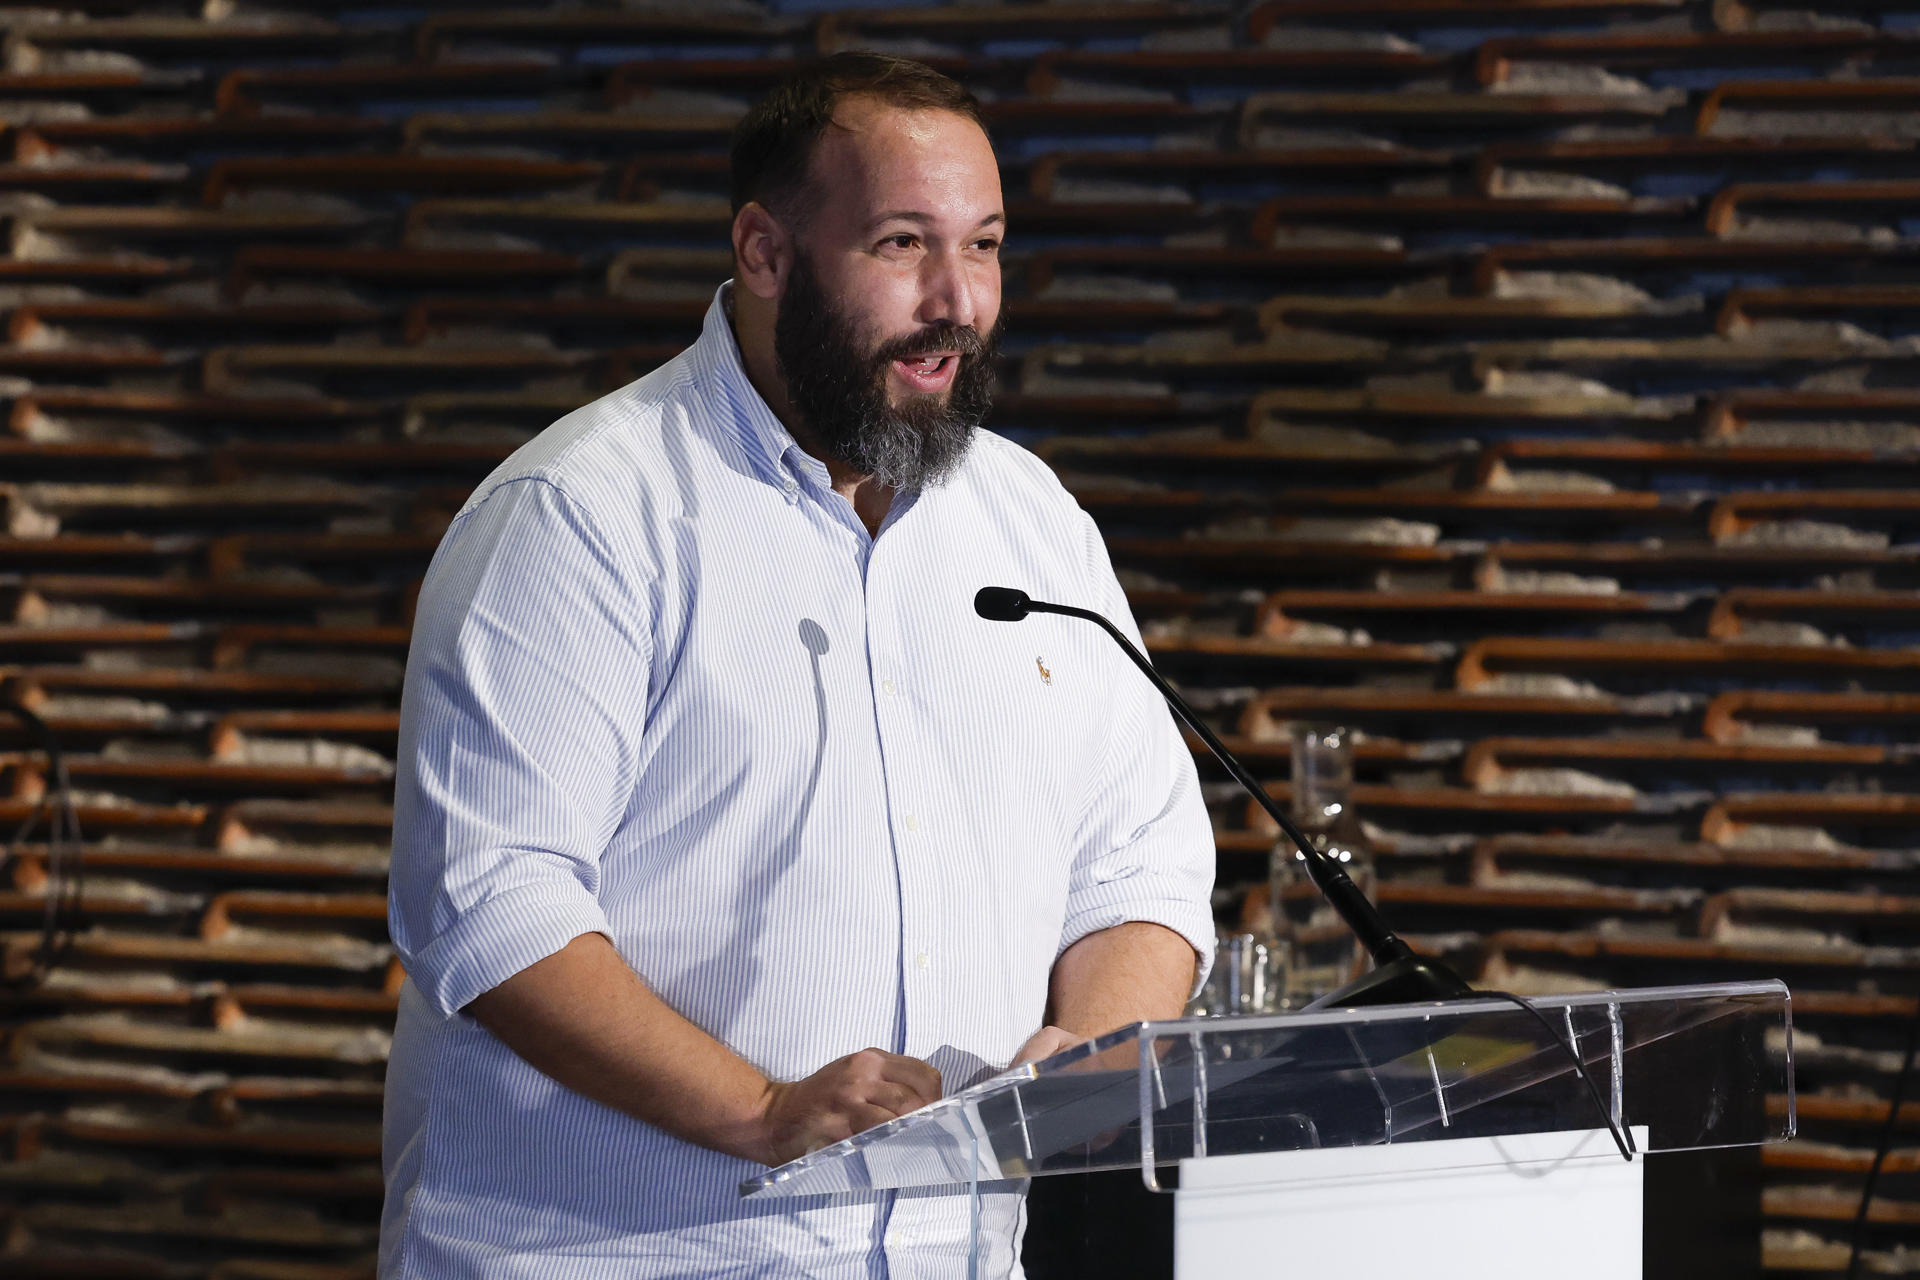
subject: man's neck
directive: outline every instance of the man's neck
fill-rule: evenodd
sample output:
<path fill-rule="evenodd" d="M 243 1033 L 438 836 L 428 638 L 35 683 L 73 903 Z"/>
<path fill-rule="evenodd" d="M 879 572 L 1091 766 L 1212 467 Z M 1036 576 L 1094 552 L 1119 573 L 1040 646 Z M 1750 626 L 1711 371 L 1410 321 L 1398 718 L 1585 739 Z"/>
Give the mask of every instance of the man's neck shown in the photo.
<path fill-rule="evenodd" d="M 726 312 L 748 381 L 802 449 L 827 467 L 833 490 L 847 500 L 873 537 L 890 509 L 895 491 L 827 453 L 818 443 L 791 404 L 774 352 L 771 316 L 762 318 L 759 308 L 735 308 L 732 289 L 726 293 Z"/>

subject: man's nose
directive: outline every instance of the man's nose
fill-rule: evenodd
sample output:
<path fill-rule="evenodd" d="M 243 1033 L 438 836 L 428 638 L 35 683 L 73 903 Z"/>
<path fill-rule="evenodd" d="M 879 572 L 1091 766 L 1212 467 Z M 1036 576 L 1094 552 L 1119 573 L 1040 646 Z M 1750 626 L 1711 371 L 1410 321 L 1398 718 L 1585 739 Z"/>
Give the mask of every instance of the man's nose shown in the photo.
<path fill-rule="evenodd" d="M 956 326 L 975 327 L 977 317 L 982 307 L 982 300 L 978 295 L 982 286 L 962 259 L 959 250 L 929 256 L 923 287 L 924 292 L 921 321 L 928 324 L 945 322 Z"/>

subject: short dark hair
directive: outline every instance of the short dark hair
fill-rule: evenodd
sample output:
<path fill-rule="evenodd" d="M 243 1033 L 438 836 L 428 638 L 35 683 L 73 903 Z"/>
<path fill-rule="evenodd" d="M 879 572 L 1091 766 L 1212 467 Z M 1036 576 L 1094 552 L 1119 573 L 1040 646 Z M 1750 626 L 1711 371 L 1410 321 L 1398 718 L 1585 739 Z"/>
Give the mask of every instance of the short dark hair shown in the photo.
<path fill-rule="evenodd" d="M 731 208 L 736 215 L 747 203 L 757 202 L 782 216 L 795 216 L 792 199 L 804 185 L 813 151 L 842 99 L 869 95 L 892 107 L 908 110 L 940 110 L 960 115 L 986 128 L 978 99 L 957 82 L 921 62 L 873 52 L 842 52 L 808 63 L 786 78 L 744 116 L 733 132 L 730 157 Z"/>

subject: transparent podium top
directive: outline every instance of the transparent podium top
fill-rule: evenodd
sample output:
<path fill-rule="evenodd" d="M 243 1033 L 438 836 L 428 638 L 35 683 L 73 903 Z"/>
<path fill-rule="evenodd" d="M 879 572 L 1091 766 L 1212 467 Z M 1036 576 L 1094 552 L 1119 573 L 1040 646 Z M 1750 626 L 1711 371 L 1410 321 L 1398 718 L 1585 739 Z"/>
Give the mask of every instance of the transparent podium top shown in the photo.
<path fill-rule="evenodd" d="M 1562 1046 L 1526 1011 L 1499 999 L 1137 1023 L 1037 1063 L 1006 1072 L 742 1184 L 742 1195 L 779 1196 L 936 1186 L 1130 1167 L 1147 1170 L 1191 1157 L 1595 1128 L 1605 1123 Z M 1530 1001 L 1577 1052 L 1619 1126 L 1646 1126 L 1650 1152 L 1782 1142 L 1794 1133 L 1789 995 L 1784 983 L 1770 981 L 1547 996 Z"/>

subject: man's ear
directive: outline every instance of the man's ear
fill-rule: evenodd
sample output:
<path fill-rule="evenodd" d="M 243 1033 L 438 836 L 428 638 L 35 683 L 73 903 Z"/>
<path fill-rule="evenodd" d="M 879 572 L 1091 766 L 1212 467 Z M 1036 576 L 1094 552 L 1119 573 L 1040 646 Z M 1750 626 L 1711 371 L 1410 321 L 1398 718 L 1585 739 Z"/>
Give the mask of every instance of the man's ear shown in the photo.
<path fill-rule="evenodd" d="M 735 285 L 744 288 L 756 296 L 770 301 L 777 298 L 792 261 L 793 245 L 791 233 L 769 210 L 757 202 L 749 202 L 735 215 L 732 225 L 732 242 L 735 264 Z"/>

